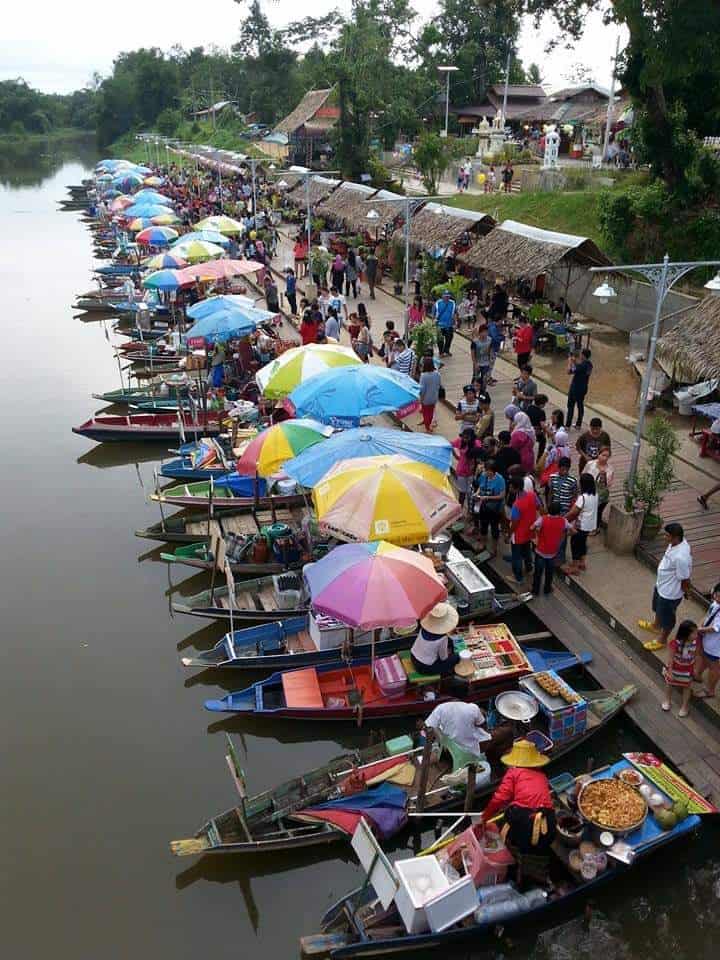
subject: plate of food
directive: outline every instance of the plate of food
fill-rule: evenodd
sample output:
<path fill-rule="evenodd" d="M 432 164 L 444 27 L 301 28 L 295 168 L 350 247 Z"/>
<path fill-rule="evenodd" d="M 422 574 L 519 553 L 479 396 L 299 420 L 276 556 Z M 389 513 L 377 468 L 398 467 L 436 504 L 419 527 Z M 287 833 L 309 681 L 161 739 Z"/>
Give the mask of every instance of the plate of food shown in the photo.
<path fill-rule="evenodd" d="M 582 788 L 578 796 L 578 809 L 581 815 L 592 824 L 601 829 L 611 831 L 616 835 L 625 835 L 640 827 L 647 817 L 648 809 L 647 802 L 635 788 L 616 778 L 604 778 L 587 782 Z"/>
<path fill-rule="evenodd" d="M 636 789 L 637 789 L 644 783 L 644 779 L 639 772 L 631 768 L 621 770 L 618 774 L 618 778 L 624 783 Z"/>

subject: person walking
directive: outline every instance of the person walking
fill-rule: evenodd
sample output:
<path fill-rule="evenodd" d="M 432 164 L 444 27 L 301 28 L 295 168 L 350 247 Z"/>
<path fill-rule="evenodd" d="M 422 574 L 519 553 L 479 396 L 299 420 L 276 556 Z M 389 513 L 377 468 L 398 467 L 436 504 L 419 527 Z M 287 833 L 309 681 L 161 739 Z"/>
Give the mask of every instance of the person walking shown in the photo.
<path fill-rule="evenodd" d="M 423 360 L 419 383 L 420 389 L 419 399 L 421 406 L 422 420 L 426 433 L 432 433 L 435 425 L 434 417 L 435 409 L 439 397 L 441 382 L 440 374 L 435 368 L 432 357 L 427 357 Z"/>
<path fill-rule="evenodd" d="M 680 709 L 677 715 L 681 719 L 687 717 L 689 712 L 689 705 L 692 692 L 693 671 L 697 653 L 699 632 L 696 624 L 690 620 L 684 620 L 679 625 L 674 638 L 670 642 L 668 646 L 668 660 L 663 672 L 666 688 L 666 695 L 660 706 L 663 711 L 670 711 L 672 692 L 674 686 L 680 688 L 682 692 Z"/>
<path fill-rule="evenodd" d="M 713 587 L 711 598 L 711 602 L 702 624 L 698 629 L 698 633 L 701 639 L 700 648 L 695 665 L 694 678 L 698 683 L 702 682 L 703 673 L 707 673 L 701 691 L 694 693 L 697 698 L 704 699 L 714 697 L 720 674 L 720 582 Z"/>
<path fill-rule="evenodd" d="M 591 353 L 590 349 L 584 349 L 580 355 L 576 354 L 571 355 L 568 360 L 568 373 L 571 377 L 567 398 L 567 413 L 566 422 L 569 430 L 572 425 L 573 416 L 577 405 L 577 417 L 576 428 L 581 429 L 584 416 L 584 403 L 589 387 L 589 380 L 593 370 L 593 365 L 591 361 Z"/>
<path fill-rule="evenodd" d="M 666 646 L 668 638 L 676 623 L 676 612 L 683 598 L 688 595 L 692 570 L 692 556 L 690 546 L 685 539 L 683 526 L 674 522 L 666 525 L 664 529 L 668 545 L 657 569 L 657 576 L 652 598 L 653 621 L 642 619 L 638 620 L 638 627 L 656 634 L 656 639 L 643 643 L 645 650 L 656 651 Z"/>
<path fill-rule="evenodd" d="M 358 276 L 357 263 L 357 258 L 354 250 L 350 248 L 347 255 L 347 260 L 345 268 L 345 294 L 347 298 L 350 294 L 352 288 L 353 298 L 357 299 L 358 294 L 357 287 Z"/>
<path fill-rule="evenodd" d="M 433 311 L 436 321 L 440 338 L 440 356 L 445 357 L 452 356 L 450 349 L 454 334 L 454 322 L 456 307 L 455 301 L 451 299 L 449 290 L 444 290 L 441 297 L 435 304 Z"/>
<path fill-rule="evenodd" d="M 520 463 L 527 474 L 532 474 L 535 467 L 535 431 L 528 416 L 523 411 L 519 411 L 514 415 L 510 444 L 516 449 L 520 456 Z"/>
<path fill-rule="evenodd" d="M 519 325 L 516 330 L 513 337 L 513 348 L 516 354 L 516 361 L 518 366 L 521 370 L 529 364 L 533 346 L 534 331 L 529 319 L 525 314 L 521 315 Z"/>
<path fill-rule="evenodd" d="M 475 335 L 471 342 L 471 354 L 473 362 L 473 379 L 479 390 L 482 394 L 487 388 L 492 359 L 493 345 L 488 333 L 487 327 L 484 323 L 476 329 Z"/>
<path fill-rule="evenodd" d="M 285 280 L 286 286 L 285 293 L 285 297 L 290 308 L 292 316 L 297 316 L 297 292 L 295 272 L 292 268 L 286 266 L 285 273 Z"/>
<path fill-rule="evenodd" d="M 338 291 L 342 291 L 344 285 L 346 265 L 341 255 L 337 253 L 331 265 L 332 285 Z"/>
<path fill-rule="evenodd" d="M 370 297 L 372 300 L 376 299 L 375 294 L 375 290 L 378 274 L 378 266 L 379 262 L 374 248 L 372 248 L 368 254 L 365 264 L 365 269 Z"/>

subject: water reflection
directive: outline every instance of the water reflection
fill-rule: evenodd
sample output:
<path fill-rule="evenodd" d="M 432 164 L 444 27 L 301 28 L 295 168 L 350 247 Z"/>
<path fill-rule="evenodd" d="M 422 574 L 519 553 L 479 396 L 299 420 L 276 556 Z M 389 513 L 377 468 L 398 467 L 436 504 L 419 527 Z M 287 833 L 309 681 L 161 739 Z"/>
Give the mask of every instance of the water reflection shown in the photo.
<path fill-rule="evenodd" d="M 87 136 L 75 138 L 65 141 L 49 138 L 48 140 L 36 139 L 3 140 L 0 146 L 0 185 L 7 187 L 38 187 L 53 176 L 71 159 L 79 161 L 88 167 L 95 162 L 96 154 L 93 134 Z M 63 192 L 57 199 L 67 195 Z"/>

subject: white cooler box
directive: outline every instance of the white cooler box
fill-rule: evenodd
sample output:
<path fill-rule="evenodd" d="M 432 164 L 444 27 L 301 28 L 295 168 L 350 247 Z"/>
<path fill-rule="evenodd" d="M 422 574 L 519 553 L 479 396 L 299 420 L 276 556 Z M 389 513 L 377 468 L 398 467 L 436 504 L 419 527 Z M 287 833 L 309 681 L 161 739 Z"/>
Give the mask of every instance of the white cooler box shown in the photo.
<path fill-rule="evenodd" d="M 398 880 L 398 888 L 394 898 L 397 908 L 409 934 L 418 934 L 428 931 L 441 932 L 475 911 L 477 905 L 477 897 L 472 876 L 466 876 L 450 885 L 435 856 L 429 855 L 400 861 L 393 864 Z"/>

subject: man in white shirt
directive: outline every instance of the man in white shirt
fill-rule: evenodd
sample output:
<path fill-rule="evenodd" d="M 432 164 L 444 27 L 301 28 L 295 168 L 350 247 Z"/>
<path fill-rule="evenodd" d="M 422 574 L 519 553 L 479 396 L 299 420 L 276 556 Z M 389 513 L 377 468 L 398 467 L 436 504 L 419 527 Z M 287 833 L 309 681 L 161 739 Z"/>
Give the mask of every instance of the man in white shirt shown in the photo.
<path fill-rule="evenodd" d="M 701 690 L 693 690 L 694 696 L 703 699 L 713 697 L 720 677 L 720 582 L 713 587 L 711 603 L 702 624 L 698 629 L 701 639 L 701 648 L 694 668 L 694 679 L 698 682 L 702 682 L 702 676 L 707 671 L 706 677 Z"/>
<path fill-rule="evenodd" d="M 345 298 L 336 287 L 332 287 L 328 304 L 329 305 L 335 308 L 341 327 L 348 321 L 348 312 Z"/>
<path fill-rule="evenodd" d="M 668 523 L 664 529 L 668 542 L 668 546 L 657 568 L 657 577 L 652 599 L 653 621 L 639 620 L 638 626 L 657 635 L 655 639 L 642 644 L 646 650 L 656 651 L 662 649 L 666 644 L 676 622 L 676 611 L 682 600 L 688 593 L 692 568 L 692 559 L 690 546 L 684 537 L 684 530 L 679 523 Z"/>

